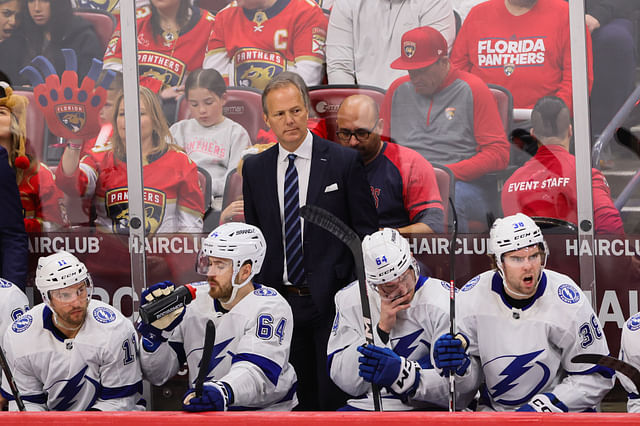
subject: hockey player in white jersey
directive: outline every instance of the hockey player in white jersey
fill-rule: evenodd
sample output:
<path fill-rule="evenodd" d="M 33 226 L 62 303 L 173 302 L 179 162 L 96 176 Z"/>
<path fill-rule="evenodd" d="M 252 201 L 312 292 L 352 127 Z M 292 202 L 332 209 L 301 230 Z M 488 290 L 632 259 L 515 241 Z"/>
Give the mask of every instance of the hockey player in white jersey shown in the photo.
<path fill-rule="evenodd" d="M 29 309 L 29 302 L 26 295 L 14 284 L 4 278 L 0 278 L 0 343 L 7 327 Z M 6 399 L 0 395 L 0 407 L 4 407 L 6 404 Z"/>
<path fill-rule="evenodd" d="M 431 352 L 432 342 L 449 328 L 449 284 L 440 280 L 419 275 L 417 264 L 411 253 L 407 240 L 395 229 L 385 228 L 366 237 L 362 244 L 366 278 L 369 289 L 369 298 L 372 324 L 376 324 L 374 332 L 374 345 L 366 345 L 358 285 L 355 282 L 341 290 L 335 295 L 336 313 L 333 328 L 328 341 L 328 364 L 331 378 L 343 391 L 355 397 L 348 401 L 343 410 L 374 410 L 371 383 L 381 386 L 383 410 L 396 411 L 446 407 L 448 402 L 448 382 L 432 367 Z"/>
<path fill-rule="evenodd" d="M 434 345 L 434 360 L 437 368 L 442 368 L 445 375 L 454 370 L 458 391 L 474 393 L 480 387 L 478 410 L 491 411 L 583 412 L 597 410 L 602 399 L 613 386 L 613 371 L 604 367 L 570 362 L 574 356 L 583 353 L 609 354 L 606 340 L 598 319 L 585 295 L 570 277 L 544 268 L 549 251 L 540 229 L 532 219 L 521 213 L 495 221 L 490 232 L 489 253 L 493 258 L 496 268 L 478 275 L 463 286 L 456 300 L 457 323 L 462 339 L 454 338 L 449 334 L 442 335 Z M 484 376 L 484 383 L 478 383 L 480 376 Z"/>
<path fill-rule="evenodd" d="M 91 299 L 92 280 L 84 264 L 71 254 L 63 251 L 40 258 L 36 272 L 36 287 L 41 293 L 44 302 L 36 306 L 16 320 L 7 328 L 2 345 L 27 411 L 118 411 L 141 409 L 137 406 L 142 392 L 141 370 L 136 352 L 136 332 L 130 321 L 110 305 Z M 17 405 L 3 376 L 2 395 L 10 401 L 9 410 L 17 410 Z"/>
<path fill-rule="evenodd" d="M 620 348 L 620 359 L 640 370 L 640 313 L 637 313 L 630 317 L 622 328 L 622 332 Z M 628 393 L 627 410 L 630 413 L 640 413 L 640 391 L 624 374 L 616 374 L 625 389 Z"/>
<path fill-rule="evenodd" d="M 139 322 L 138 329 L 142 335 L 141 361 L 144 376 L 155 385 L 161 385 L 176 374 L 185 359 L 188 365 L 190 387 L 183 401 L 183 408 L 188 411 L 213 411 L 254 409 L 277 410 L 290 410 L 297 404 L 295 371 L 288 361 L 293 327 L 292 312 L 285 299 L 272 288 L 252 282 L 252 277 L 260 271 L 265 256 L 266 242 L 258 227 L 242 223 L 226 223 L 213 230 L 203 242 L 195 267 L 199 273 L 208 277 L 206 281 L 191 284 L 196 288 L 196 299 L 187 306 L 171 313 L 148 325 Z M 216 330 L 215 343 L 211 357 L 207 362 L 209 369 L 201 397 L 196 397 L 193 389 L 202 358 L 206 323 L 209 319 L 213 320 Z M 155 285 L 144 291 L 141 298 L 143 305 L 173 291 L 173 283 L 166 282 Z"/>

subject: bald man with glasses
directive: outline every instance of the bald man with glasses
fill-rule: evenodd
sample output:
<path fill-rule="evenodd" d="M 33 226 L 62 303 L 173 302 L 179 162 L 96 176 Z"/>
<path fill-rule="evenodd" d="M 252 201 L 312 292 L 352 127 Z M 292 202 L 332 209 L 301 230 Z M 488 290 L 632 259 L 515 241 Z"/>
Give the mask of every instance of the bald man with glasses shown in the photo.
<path fill-rule="evenodd" d="M 403 234 L 414 233 L 440 233 L 444 231 L 443 202 L 448 201 L 441 199 L 432 165 L 414 150 L 381 140 L 380 134 L 384 125 L 383 120 L 379 116 L 378 104 L 371 97 L 364 95 L 352 95 L 342 102 L 337 115 L 337 139 L 343 146 L 358 150 L 364 163 L 368 180 L 378 215 L 379 226 L 394 228 Z"/>

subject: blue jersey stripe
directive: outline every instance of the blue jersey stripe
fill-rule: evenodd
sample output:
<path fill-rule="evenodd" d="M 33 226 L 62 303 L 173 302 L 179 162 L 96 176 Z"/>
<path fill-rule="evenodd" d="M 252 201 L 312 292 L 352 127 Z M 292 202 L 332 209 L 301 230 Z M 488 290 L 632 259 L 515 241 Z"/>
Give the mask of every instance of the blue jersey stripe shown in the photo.
<path fill-rule="evenodd" d="M 275 385 L 277 385 L 279 377 L 281 373 L 282 369 L 278 364 L 271 360 L 267 358 L 260 355 L 247 353 L 240 353 L 232 356 L 232 364 L 243 361 L 249 362 L 259 367 L 263 372 L 268 379 Z"/>
<path fill-rule="evenodd" d="M 142 393 L 143 389 L 142 380 L 134 384 L 117 387 L 101 387 L 100 398 L 106 400 L 112 399 L 121 398 L 133 395 L 137 393 Z"/>

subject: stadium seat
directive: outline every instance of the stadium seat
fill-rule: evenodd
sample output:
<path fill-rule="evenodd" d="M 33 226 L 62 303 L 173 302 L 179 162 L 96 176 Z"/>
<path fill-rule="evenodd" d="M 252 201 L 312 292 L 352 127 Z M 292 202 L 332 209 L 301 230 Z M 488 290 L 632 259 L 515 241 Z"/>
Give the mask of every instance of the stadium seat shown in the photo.
<path fill-rule="evenodd" d="M 354 85 L 320 85 L 309 87 L 309 93 L 312 111 L 320 118 L 324 119 L 326 123 L 328 139 L 337 142 L 336 133 L 337 128 L 336 119 L 337 114 L 340 104 L 346 97 L 357 94 L 363 94 L 372 97 L 381 107 L 385 94 L 385 90 L 374 86 Z"/>
<path fill-rule="evenodd" d="M 29 102 L 27 109 L 26 126 L 26 148 L 28 152 L 39 160 L 43 160 L 44 156 L 44 151 L 46 128 L 44 117 L 41 113 L 34 100 L 33 92 L 31 87 L 18 86 L 14 88 L 14 93 L 20 95 L 25 96 Z"/>
<path fill-rule="evenodd" d="M 450 207 L 449 198 L 455 201 L 455 178 L 450 169 L 442 165 L 433 164 L 436 179 L 443 205 L 444 219 L 444 231 L 448 233 L 449 225 L 453 223 L 453 218 L 449 219 L 450 213 Z"/>
<path fill-rule="evenodd" d="M 256 137 L 260 129 L 269 130 L 263 119 L 261 93 L 258 89 L 235 87 L 228 87 L 226 94 L 227 100 L 223 109 L 223 114 L 227 117 L 241 124 L 247 131 L 251 139 L 252 143 L 256 143 Z M 185 95 L 179 99 L 174 122 L 185 119 L 190 118 L 190 113 L 187 101 Z"/>
<path fill-rule="evenodd" d="M 509 135 L 512 128 L 513 116 L 513 97 L 509 90 L 502 86 L 494 84 L 488 84 L 488 86 L 495 98 L 500 116 L 507 136 Z"/>
<path fill-rule="evenodd" d="M 204 208 L 205 214 L 211 207 L 212 181 L 211 177 L 207 170 L 203 168 L 198 166 L 197 169 L 199 186 L 203 193 L 204 199 Z"/>
<path fill-rule="evenodd" d="M 242 198 L 242 176 L 238 173 L 236 167 L 228 173 L 224 189 L 222 205 L 222 211 L 229 206 L 232 202 Z M 234 217 L 234 221 L 244 221 L 244 217 Z"/>
<path fill-rule="evenodd" d="M 78 8 L 79 9 L 74 9 L 74 14 L 85 19 L 91 23 L 102 45 L 103 54 L 111 38 L 116 27 L 116 20 L 112 14 L 103 10 Z"/>

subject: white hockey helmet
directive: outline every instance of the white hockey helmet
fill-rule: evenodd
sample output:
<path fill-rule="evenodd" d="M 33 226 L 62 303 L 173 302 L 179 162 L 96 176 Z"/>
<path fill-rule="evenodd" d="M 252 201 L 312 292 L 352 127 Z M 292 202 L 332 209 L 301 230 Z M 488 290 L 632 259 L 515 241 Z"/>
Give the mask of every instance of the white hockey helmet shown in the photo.
<path fill-rule="evenodd" d="M 549 254 L 547 244 L 539 227 L 531 218 L 521 212 L 514 215 L 496 219 L 491 228 L 488 249 L 488 253 L 494 255 L 497 266 L 502 275 L 504 272 L 502 260 L 502 256 L 506 253 L 534 245 L 542 244 L 545 255 L 545 264 L 547 255 Z"/>
<path fill-rule="evenodd" d="M 203 275 L 207 275 L 209 268 L 209 257 L 215 257 L 232 260 L 233 266 L 232 284 L 234 289 L 230 302 L 234 299 L 237 289 L 248 283 L 260 270 L 266 254 L 266 242 L 260 229 L 252 225 L 239 222 L 230 222 L 219 226 L 210 233 L 203 242 L 196 263 L 196 271 Z M 242 265 L 247 261 L 251 262 L 252 267 L 251 274 L 243 283 L 235 284 L 236 278 Z"/>
<path fill-rule="evenodd" d="M 412 255 L 408 241 L 395 229 L 389 228 L 383 228 L 383 229 L 365 237 L 362 243 L 362 247 L 366 280 L 374 289 L 379 285 L 385 284 L 398 278 L 410 267 L 412 267 L 417 281 L 419 272 L 416 260 Z"/>
<path fill-rule="evenodd" d="M 49 295 L 49 291 L 68 287 L 86 280 L 88 298 L 91 298 L 93 283 L 90 275 L 85 265 L 73 255 L 65 251 L 61 251 L 54 254 L 39 258 L 36 273 L 35 281 L 37 289 L 41 292 L 42 298 L 48 305 L 50 302 Z"/>

